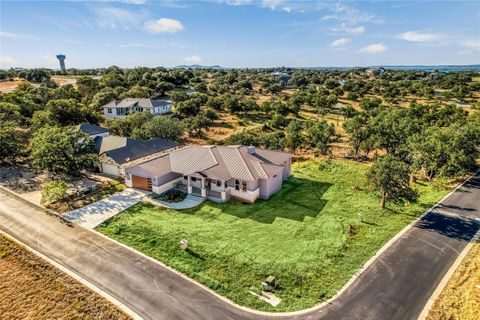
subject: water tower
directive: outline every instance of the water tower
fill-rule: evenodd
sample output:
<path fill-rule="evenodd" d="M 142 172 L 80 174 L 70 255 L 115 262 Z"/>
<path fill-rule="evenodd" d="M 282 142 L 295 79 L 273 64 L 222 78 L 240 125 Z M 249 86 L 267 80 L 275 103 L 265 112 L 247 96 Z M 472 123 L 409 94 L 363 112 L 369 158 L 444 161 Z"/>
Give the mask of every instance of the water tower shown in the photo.
<path fill-rule="evenodd" d="M 60 66 L 62 73 L 66 73 L 65 62 L 66 56 L 64 54 L 60 54 L 56 56 L 60 63 Z"/>

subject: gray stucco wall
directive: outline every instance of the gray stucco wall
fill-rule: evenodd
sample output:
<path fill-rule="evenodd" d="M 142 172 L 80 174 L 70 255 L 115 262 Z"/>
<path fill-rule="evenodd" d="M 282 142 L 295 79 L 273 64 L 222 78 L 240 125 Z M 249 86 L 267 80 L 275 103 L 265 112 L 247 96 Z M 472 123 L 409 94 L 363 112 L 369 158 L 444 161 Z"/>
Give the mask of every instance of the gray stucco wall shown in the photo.
<path fill-rule="evenodd" d="M 182 176 L 181 174 L 171 172 L 159 177 L 155 177 L 152 181 L 152 185 L 156 186 L 160 186 L 172 180 Z"/>
<path fill-rule="evenodd" d="M 281 188 L 283 180 L 282 178 L 283 176 L 282 171 L 278 171 L 280 172 L 275 176 L 268 179 L 260 179 L 259 182 L 260 188 L 260 192 L 259 197 L 262 199 L 267 199 L 269 198 Z"/>

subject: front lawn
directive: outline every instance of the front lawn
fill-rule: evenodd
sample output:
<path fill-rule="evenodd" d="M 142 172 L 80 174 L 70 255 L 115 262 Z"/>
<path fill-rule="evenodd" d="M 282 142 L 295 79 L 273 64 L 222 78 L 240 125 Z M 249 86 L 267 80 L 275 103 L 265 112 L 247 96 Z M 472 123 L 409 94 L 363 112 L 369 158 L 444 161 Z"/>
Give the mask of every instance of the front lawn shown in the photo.
<path fill-rule="evenodd" d="M 333 296 L 368 259 L 385 243 L 415 218 L 445 195 L 449 191 L 439 191 L 422 181 L 415 185 L 420 194 L 419 202 L 414 204 L 396 205 L 388 203 L 385 210 L 379 209 L 379 195 L 365 188 L 365 172 L 369 165 L 349 161 L 327 160 L 322 162 L 311 161 L 294 164 L 294 173 L 277 194 L 267 201 L 259 201 L 252 205 L 236 203 L 218 204 L 208 201 L 195 208 L 178 211 L 139 204 L 99 226 L 97 230 L 113 238 L 157 259 L 206 285 L 237 303 L 252 308 L 269 311 L 293 311 L 310 307 Z M 274 275 L 284 289 L 274 293 L 282 299 L 280 304 L 275 308 L 250 294 L 250 290 L 258 292 L 261 283 L 269 275 Z M 189 250 L 183 252 L 179 247 L 179 241 L 184 237 L 189 241 Z"/>

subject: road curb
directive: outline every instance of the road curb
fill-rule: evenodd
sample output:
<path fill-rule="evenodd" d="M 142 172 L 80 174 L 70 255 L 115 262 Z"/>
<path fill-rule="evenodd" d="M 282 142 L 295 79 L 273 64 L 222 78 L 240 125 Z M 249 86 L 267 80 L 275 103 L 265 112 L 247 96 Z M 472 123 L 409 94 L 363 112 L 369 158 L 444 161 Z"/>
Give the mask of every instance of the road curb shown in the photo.
<path fill-rule="evenodd" d="M 111 295 L 99 288 L 84 278 L 79 275 L 36 250 L 30 247 L 23 243 L 15 237 L 0 229 L 0 234 L 1 234 L 15 242 L 23 248 L 44 260 L 53 266 L 74 279 L 91 290 L 103 297 L 122 311 L 131 317 L 135 320 L 142 320 L 143 318 L 141 317 L 132 310 L 129 307 L 122 303 Z"/>
<path fill-rule="evenodd" d="M 462 262 L 468 254 L 477 240 L 480 239 L 480 229 L 476 234 L 470 241 L 457 258 L 446 273 L 428 301 L 424 308 L 417 319 L 418 320 L 425 320 L 434 304 L 441 294 L 445 288 L 451 278 Z"/>
<path fill-rule="evenodd" d="M 198 286 L 212 294 L 221 300 L 241 310 L 258 315 L 272 317 L 280 317 L 306 315 L 307 314 L 318 310 L 331 303 L 347 290 L 350 285 L 375 262 L 378 257 L 387 250 L 419 221 L 429 213 L 435 209 L 438 205 L 466 183 L 480 172 L 478 169 L 476 172 L 471 175 L 461 183 L 460 183 L 452 190 L 440 200 L 405 227 L 379 249 L 344 285 L 336 294 L 329 299 L 310 308 L 291 312 L 268 312 L 251 309 L 247 307 L 236 304 L 231 300 L 220 295 L 211 289 L 184 274 L 179 271 L 172 268 L 159 261 L 140 252 L 139 251 L 94 230 L 77 225 L 75 226 L 89 231 L 117 244 L 167 269 L 180 276 L 186 280 Z M 22 202 L 27 201 L 34 207 L 38 207 L 38 206 L 8 190 L 10 194 L 14 194 L 16 198 L 20 198 Z M 43 210 L 46 209 L 39 207 Z"/>

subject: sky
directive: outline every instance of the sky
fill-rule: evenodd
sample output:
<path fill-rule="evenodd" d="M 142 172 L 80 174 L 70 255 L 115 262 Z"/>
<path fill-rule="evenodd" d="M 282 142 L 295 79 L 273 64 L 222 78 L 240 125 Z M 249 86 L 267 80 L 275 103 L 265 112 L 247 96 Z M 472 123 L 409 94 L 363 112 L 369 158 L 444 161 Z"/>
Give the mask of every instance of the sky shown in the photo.
<path fill-rule="evenodd" d="M 194 1 L 152 0 L 44 1 L 0 0 L 0 68 L 21 67 L 39 67 L 58 68 L 56 54 L 65 53 L 67 68 L 88 68 L 113 66 L 128 67 L 143 66 L 152 67 L 163 66 L 168 67 L 185 64 L 219 65 L 225 67 L 313 67 L 391 65 L 423 65 L 480 64 L 480 1 L 362 1 L 226 0 Z"/>

